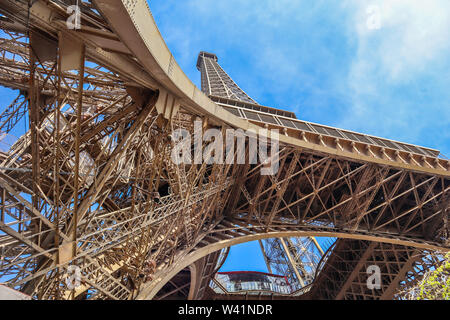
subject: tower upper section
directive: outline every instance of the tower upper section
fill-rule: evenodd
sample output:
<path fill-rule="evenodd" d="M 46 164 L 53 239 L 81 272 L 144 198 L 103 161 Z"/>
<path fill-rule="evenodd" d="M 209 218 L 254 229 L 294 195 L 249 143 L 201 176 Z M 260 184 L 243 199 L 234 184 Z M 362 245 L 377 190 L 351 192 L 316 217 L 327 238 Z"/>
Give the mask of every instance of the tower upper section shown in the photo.
<path fill-rule="evenodd" d="M 197 64 L 197 68 L 201 73 L 201 88 L 203 92 L 209 96 L 211 96 L 229 99 L 255 104 L 257 104 L 257 102 L 248 96 L 231 78 L 221 67 L 218 63 L 218 57 L 214 54 L 202 51 L 198 57 Z"/>

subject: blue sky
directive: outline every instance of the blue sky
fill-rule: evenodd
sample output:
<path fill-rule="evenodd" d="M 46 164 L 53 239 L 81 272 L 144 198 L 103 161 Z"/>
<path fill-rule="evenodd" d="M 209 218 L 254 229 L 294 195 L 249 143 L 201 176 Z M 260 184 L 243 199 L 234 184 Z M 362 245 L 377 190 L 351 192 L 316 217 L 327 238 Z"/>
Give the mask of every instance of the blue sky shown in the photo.
<path fill-rule="evenodd" d="M 187 1 L 151 0 L 149 4 L 161 32 L 177 61 L 188 76 L 199 86 L 200 75 L 195 66 L 198 52 L 204 50 L 217 54 L 221 65 L 249 95 L 261 104 L 293 111 L 301 119 L 434 148 L 450 158 L 450 1 L 446 0 L 334 0 L 191 0 Z M 233 247 L 223 270 L 249 270 L 266 271 L 257 242 Z M 4 109 L 16 96 L 9 90 L 0 88 L 0 111 Z M 368 26 L 374 18 L 374 11 L 379 24 L 375 29 Z"/>
<path fill-rule="evenodd" d="M 200 87 L 200 75 L 195 66 L 198 53 L 203 50 L 217 54 L 221 65 L 243 90 L 261 104 L 293 111 L 301 119 L 438 149 L 450 158 L 450 0 L 375 0 L 371 1 L 357 0 L 296 0 L 192 0 L 188 1 L 152 0 L 149 5 L 162 34 L 178 63 L 195 84 Z M 222 271 L 243 270 L 267 271 L 256 241 L 233 247 Z"/>

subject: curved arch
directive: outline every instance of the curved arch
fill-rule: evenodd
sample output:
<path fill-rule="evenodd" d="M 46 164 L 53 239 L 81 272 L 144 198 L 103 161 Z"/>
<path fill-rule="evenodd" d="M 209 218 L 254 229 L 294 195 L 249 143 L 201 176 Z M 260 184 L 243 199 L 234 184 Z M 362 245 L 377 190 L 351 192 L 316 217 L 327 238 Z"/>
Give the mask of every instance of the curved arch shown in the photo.
<path fill-rule="evenodd" d="M 413 247 L 425 250 L 427 249 L 439 251 L 450 251 L 450 249 L 442 248 L 419 243 L 412 243 L 408 241 L 388 238 L 386 237 L 382 238 L 374 236 L 363 235 L 332 232 L 316 231 L 289 231 L 285 232 L 272 232 L 248 235 L 220 241 L 198 249 L 186 255 L 181 258 L 162 273 L 155 275 L 155 280 L 142 289 L 137 298 L 140 300 L 151 300 L 159 290 L 174 276 L 183 269 L 201 259 L 207 255 L 227 247 L 243 243 L 259 240 L 272 238 L 299 237 L 333 237 L 345 239 L 365 240 L 375 242 L 380 242 Z"/>
<path fill-rule="evenodd" d="M 214 123 L 225 124 L 246 130 L 261 128 L 256 125 L 233 115 L 212 101 L 192 83 L 176 62 L 160 33 L 146 1 L 102 0 L 93 0 L 101 13 L 107 20 L 114 32 L 139 62 L 146 74 L 150 74 L 156 81 L 156 89 L 160 89 L 178 98 L 183 108 L 198 115 L 206 115 Z M 327 145 L 303 140 L 291 136 L 279 135 L 280 143 L 316 153 L 332 155 L 341 159 L 350 160 L 358 163 L 365 162 L 422 173 L 427 173 L 442 177 L 450 177 L 450 172 L 446 161 L 446 167 L 433 166 L 429 165 L 423 166 L 413 161 L 407 162 L 384 157 L 379 157 L 369 153 L 350 151 L 346 149 L 336 149 Z M 205 247 L 190 254 L 180 254 L 177 263 L 183 263 L 185 267 L 207 254 L 231 245 L 260 239 L 281 236 L 328 236 L 390 243 L 426 249 L 446 250 L 431 244 L 415 243 L 406 240 L 392 239 L 383 235 L 372 236 L 359 233 L 349 234 L 332 232 L 310 231 L 293 231 L 291 232 L 270 233 L 262 235 L 251 235 L 223 241 Z M 169 274 L 148 285 L 139 296 L 145 298 L 152 297 L 153 288 L 160 287 L 167 277 L 174 276 L 170 270 L 179 268 L 170 266 L 167 270 Z"/>
<path fill-rule="evenodd" d="M 220 250 L 225 250 L 225 252 L 223 252 L 223 256 L 222 257 L 222 252 L 219 257 L 219 261 L 217 266 L 214 272 L 215 273 L 219 271 L 220 270 L 227 259 L 230 251 L 230 247 L 226 247 Z"/>

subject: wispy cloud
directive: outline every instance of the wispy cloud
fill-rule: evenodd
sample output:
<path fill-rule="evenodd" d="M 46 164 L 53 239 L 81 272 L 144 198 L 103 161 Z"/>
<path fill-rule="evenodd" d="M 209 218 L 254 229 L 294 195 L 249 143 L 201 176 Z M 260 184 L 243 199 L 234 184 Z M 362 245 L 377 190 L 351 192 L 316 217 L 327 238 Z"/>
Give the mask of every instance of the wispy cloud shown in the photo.
<path fill-rule="evenodd" d="M 351 65 L 347 80 L 352 103 L 349 109 L 349 116 L 338 124 L 356 130 L 364 130 L 376 134 L 434 147 L 438 144 L 444 149 L 449 150 L 450 126 L 450 94 L 448 89 L 450 85 L 450 2 L 443 0 L 424 1 L 416 0 L 395 0 L 364 1 L 348 0 L 345 6 L 354 13 L 347 26 L 353 33 L 357 40 L 357 54 Z M 368 12 L 369 5 L 376 6 L 380 15 L 380 29 L 368 29 L 367 21 L 375 11 Z"/>

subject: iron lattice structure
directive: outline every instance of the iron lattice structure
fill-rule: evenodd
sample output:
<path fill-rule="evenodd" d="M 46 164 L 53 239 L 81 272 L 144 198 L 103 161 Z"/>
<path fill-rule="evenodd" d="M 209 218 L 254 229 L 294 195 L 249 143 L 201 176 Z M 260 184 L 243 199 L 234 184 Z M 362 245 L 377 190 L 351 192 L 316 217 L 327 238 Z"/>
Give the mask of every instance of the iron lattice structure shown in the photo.
<path fill-rule="evenodd" d="M 80 1 L 80 29 L 69 29 L 66 22 L 71 16 L 66 9 L 77 1 L 23 1 L 3 0 L 0 4 L 0 84 L 14 90 L 18 96 L 8 105 L 4 105 L 0 116 L 2 136 L 21 132 L 20 137 L 0 156 L 0 282 L 38 299 L 141 299 L 183 297 L 192 299 L 215 298 L 208 286 L 226 256 L 219 251 L 238 243 L 272 238 L 313 237 L 322 236 L 339 238 L 318 264 L 312 284 L 292 298 L 388 299 L 394 297 L 396 290 L 419 278 L 433 263 L 430 253 L 449 250 L 449 213 L 450 163 L 438 155 L 439 151 L 298 120 L 293 113 L 260 105 L 243 92 L 220 67 L 214 54 L 201 53 L 198 66 L 202 74 L 202 93 L 184 74 L 166 47 L 145 0 L 106 0 Z M 260 175 L 261 164 L 229 164 L 225 163 L 175 164 L 171 159 L 175 130 L 182 129 L 194 134 L 194 120 L 200 120 L 204 129 L 280 129 L 279 169 L 275 175 Z M 383 290 L 369 290 L 363 286 L 365 267 L 375 261 L 383 271 Z M 73 289 L 68 281 L 72 266 L 80 269 L 82 282 Z M 208 147 L 209 141 L 191 141 L 191 148 Z"/>

